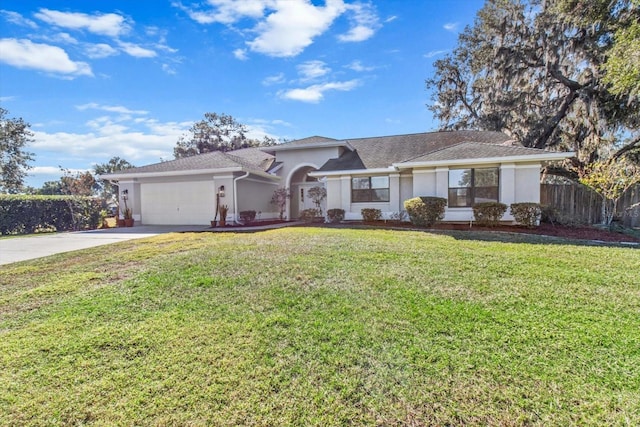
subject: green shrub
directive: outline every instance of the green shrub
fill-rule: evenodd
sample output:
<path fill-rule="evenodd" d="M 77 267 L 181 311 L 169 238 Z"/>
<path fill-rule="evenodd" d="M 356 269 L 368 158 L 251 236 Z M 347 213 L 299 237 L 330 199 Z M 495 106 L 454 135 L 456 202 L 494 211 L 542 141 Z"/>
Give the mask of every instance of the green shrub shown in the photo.
<path fill-rule="evenodd" d="M 545 205 L 541 207 L 540 222 L 553 224 L 554 225 L 559 225 L 573 227 L 585 225 L 584 221 L 580 219 L 580 217 L 568 215 L 553 207 L 554 206 Z"/>
<path fill-rule="evenodd" d="M 343 220 L 345 215 L 345 211 L 346 210 L 337 208 L 335 209 L 331 209 L 327 210 L 327 215 L 329 222 L 333 223 L 337 223 Z"/>
<path fill-rule="evenodd" d="M 507 209 L 507 205 L 499 202 L 485 202 L 481 203 L 477 203 L 472 207 L 475 221 L 480 225 L 492 226 L 497 226 Z"/>
<path fill-rule="evenodd" d="M 253 221 L 255 219 L 256 215 L 256 211 L 254 210 L 244 210 L 246 211 L 241 211 L 239 212 L 240 220 L 244 223 L 249 223 Z"/>
<path fill-rule="evenodd" d="M 361 214 L 364 222 L 371 222 L 379 220 L 382 218 L 382 214 L 380 209 L 370 208 L 364 208 L 362 209 L 361 210 Z"/>
<path fill-rule="evenodd" d="M 317 209 L 313 208 L 309 208 L 309 209 L 302 210 L 300 213 L 300 219 L 301 219 L 307 222 L 313 222 L 318 218 L 320 217 L 320 211 Z"/>
<path fill-rule="evenodd" d="M 514 203 L 510 205 L 511 212 L 516 222 L 529 228 L 533 228 L 537 226 L 541 217 L 542 211 L 540 204 L 536 203 Z"/>
<path fill-rule="evenodd" d="M 447 201 L 445 198 L 435 197 L 426 197 L 417 197 L 404 201 L 404 206 L 407 213 L 412 224 L 423 227 L 432 226 L 443 219 Z"/>
<path fill-rule="evenodd" d="M 41 231 L 63 231 L 87 229 L 94 229 L 99 226 L 101 217 L 99 212 L 104 208 L 102 200 L 89 197 L 57 196 L 11 195 L 0 195 L 0 234 L 4 235 L 11 234 L 29 234 Z"/>

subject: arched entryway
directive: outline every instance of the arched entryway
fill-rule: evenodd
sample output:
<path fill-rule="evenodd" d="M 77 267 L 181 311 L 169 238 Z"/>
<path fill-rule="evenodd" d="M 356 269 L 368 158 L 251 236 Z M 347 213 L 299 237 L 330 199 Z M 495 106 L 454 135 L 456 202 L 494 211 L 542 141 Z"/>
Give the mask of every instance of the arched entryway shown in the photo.
<path fill-rule="evenodd" d="M 303 210 L 316 207 L 314 201 L 308 196 L 308 192 L 311 188 L 319 186 L 325 187 L 324 183 L 317 178 L 307 175 L 311 172 L 317 170 L 317 167 L 310 165 L 303 165 L 291 172 L 288 181 L 288 186 L 292 195 L 289 204 L 289 218 L 299 218 L 299 213 Z M 323 213 L 325 210 L 326 200 L 322 200 L 321 206 Z"/>

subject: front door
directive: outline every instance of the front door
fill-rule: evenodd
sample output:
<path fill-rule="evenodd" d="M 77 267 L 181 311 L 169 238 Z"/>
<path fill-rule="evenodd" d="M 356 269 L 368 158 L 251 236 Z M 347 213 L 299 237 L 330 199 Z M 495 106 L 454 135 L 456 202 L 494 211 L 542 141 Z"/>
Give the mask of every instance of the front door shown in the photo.
<path fill-rule="evenodd" d="M 296 196 L 298 203 L 299 211 L 308 209 L 317 208 L 317 207 L 313 199 L 309 196 L 308 192 L 311 188 L 316 187 L 323 187 L 324 189 L 324 184 L 321 182 L 308 182 L 304 183 L 299 183 Z M 321 205 L 322 213 L 325 214 L 326 206 L 326 198 L 321 201 Z"/>

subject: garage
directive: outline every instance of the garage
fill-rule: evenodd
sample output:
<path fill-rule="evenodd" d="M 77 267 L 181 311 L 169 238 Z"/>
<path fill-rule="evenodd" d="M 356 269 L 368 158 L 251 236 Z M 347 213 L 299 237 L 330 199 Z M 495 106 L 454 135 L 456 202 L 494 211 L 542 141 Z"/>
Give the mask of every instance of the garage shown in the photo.
<path fill-rule="evenodd" d="M 149 182 L 140 184 L 141 219 L 143 224 L 152 225 L 198 225 L 207 224 L 214 218 L 215 200 L 214 180 L 209 179 L 205 181 L 165 182 Z"/>

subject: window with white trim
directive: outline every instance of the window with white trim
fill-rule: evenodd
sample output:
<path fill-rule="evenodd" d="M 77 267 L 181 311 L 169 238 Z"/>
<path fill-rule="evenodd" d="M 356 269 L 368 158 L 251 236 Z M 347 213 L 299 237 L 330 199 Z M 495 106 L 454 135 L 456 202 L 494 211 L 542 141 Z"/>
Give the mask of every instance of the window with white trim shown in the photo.
<path fill-rule="evenodd" d="M 356 203 L 361 202 L 389 202 L 389 176 L 372 176 L 370 177 L 353 177 L 351 181 L 351 192 L 352 202 Z"/>
<path fill-rule="evenodd" d="M 499 168 L 494 167 L 492 168 L 454 169 L 449 170 L 449 179 L 448 202 L 449 207 L 470 207 L 477 203 L 486 202 L 499 202 Z"/>

